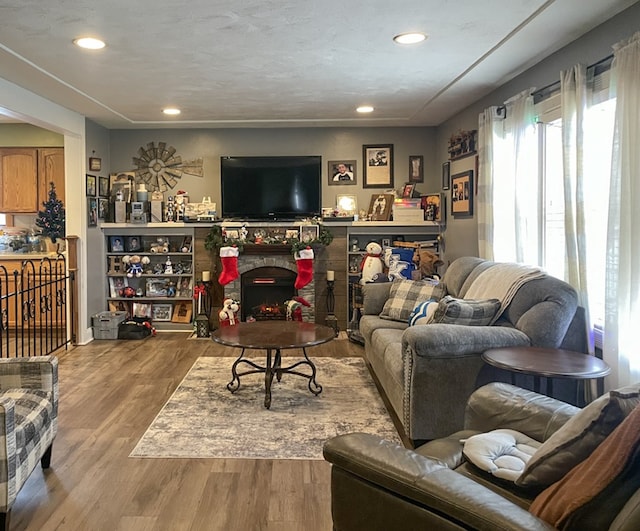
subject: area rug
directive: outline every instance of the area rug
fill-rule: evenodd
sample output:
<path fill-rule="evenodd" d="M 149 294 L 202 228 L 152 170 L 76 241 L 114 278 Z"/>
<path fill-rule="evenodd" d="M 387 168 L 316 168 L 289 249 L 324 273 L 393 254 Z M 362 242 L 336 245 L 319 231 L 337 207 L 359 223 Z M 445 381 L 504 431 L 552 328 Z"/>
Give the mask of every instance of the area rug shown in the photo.
<path fill-rule="evenodd" d="M 178 458 L 316 459 L 322 459 L 323 442 L 336 435 L 354 432 L 368 432 L 400 444 L 400 439 L 362 358 L 312 358 L 317 368 L 316 380 L 324 389 L 317 397 L 308 390 L 308 379 L 286 373 L 280 382 L 274 381 L 272 387 L 272 400 L 270 410 L 264 407 L 264 374 L 254 374 L 241 377 L 241 388 L 233 394 L 225 388 L 231 377 L 231 367 L 235 358 L 200 357 L 195 363 L 133 450 L 129 457 Z M 290 360 L 297 361 L 297 358 L 283 358 L 283 364 Z M 309 368 L 302 366 L 301 371 L 305 372 Z"/>

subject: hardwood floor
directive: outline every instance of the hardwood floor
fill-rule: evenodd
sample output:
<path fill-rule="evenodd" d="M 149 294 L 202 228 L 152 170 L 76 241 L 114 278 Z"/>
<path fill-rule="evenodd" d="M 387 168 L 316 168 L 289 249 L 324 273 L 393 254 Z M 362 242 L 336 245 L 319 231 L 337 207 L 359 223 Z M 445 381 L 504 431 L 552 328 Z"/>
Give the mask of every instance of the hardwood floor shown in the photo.
<path fill-rule="evenodd" d="M 204 340 L 188 340 L 185 333 L 165 333 L 140 341 L 99 341 L 58 354 L 60 393 L 58 434 L 54 442 L 51 468 L 45 472 L 38 466 L 20 492 L 11 512 L 11 530 L 140 531 L 144 530 L 271 531 L 330 531 L 332 526 L 330 511 L 330 465 L 324 461 L 280 460 L 184 459 L 145 459 L 127 457 L 134 446 L 195 361 L 198 356 L 237 356 L 239 351 Z M 308 349 L 311 357 L 327 356 L 336 357 L 362 356 L 363 348 L 344 339 Z"/>

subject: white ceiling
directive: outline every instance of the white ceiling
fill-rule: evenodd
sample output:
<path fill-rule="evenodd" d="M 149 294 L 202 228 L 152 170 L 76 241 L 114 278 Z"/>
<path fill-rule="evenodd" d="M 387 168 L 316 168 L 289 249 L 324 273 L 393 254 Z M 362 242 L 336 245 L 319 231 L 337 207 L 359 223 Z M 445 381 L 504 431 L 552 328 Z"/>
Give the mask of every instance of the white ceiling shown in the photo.
<path fill-rule="evenodd" d="M 154 0 L 3 0 L 0 4 L 0 76 L 79 113 L 108 128 L 189 127 L 372 126 L 435 126 L 638 0 L 371 0 L 356 2 L 341 0 L 196 0 L 165 2 Z M 94 35 L 108 42 L 103 51 L 84 51 L 71 44 L 74 37 Z M 412 47 L 392 43 L 393 35 L 413 30 L 427 32 L 429 39 Z M 358 116 L 354 108 L 362 103 L 375 106 L 373 115 Z M 165 117 L 160 110 L 167 105 L 183 109 L 179 117 Z"/>

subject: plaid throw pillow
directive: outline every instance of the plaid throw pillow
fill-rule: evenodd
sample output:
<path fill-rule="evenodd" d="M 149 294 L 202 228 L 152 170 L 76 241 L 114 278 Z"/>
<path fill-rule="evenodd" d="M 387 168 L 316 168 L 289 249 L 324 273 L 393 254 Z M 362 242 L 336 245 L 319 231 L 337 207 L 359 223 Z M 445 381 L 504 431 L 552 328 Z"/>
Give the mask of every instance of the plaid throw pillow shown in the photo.
<path fill-rule="evenodd" d="M 410 315 L 418 303 L 432 299 L 437 300 L 441 298 L 445 292 L 444 284 L 432 281 L 395 280 L 391 285 L 389 297 L 385 303 L 382 311 L 379 316 L 384 319 L 407 322 Z"/>
<path fill-rule="evenodd" d="M 490 324 L 502 305 L 498 299 L 478 300 L 467 300 L 459 299 L 449 296 L 445 296 L 440 301 L 431 321 L 433 323 L 457 324 L 475 326 L 485 326 Z"/>

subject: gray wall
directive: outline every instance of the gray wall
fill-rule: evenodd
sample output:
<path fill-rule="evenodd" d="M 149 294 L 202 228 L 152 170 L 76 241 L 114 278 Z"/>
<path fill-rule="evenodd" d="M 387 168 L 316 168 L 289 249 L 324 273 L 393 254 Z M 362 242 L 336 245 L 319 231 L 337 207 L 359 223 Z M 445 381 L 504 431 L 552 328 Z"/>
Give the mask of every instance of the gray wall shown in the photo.
<path fill-rule="evenodd" d="M 240 129 L 111 130 L 110 134 L 111 172 L 134 170 L 133 159 L 140 147 L 146 147 L 148 143 L 162 141 L 175 148 L 183 161 L 203 157 L 204 178 L 184 174 L 174 191 L 181 189 L 189 192 L 191 201 L 201 201 L 203 196 L 211 196 L 212 201 L 216 201 L 220 212 L 220 156 L 299 155 L 321 155 L 323 162 L 323 206 L 335 206 L 337 194 L 357 195 L 359 209 L 367 209 L 372 193 L 378 193 L 382 189 L 362 189 L 362 144 L 394 144 L 394 185 L 397 190 L 409 180 L 408 156 L 413 155 L 423 155 L 425 162 L 425 181 L 415 188 L 421 192 L 438 191 L 440 175 L 435 170 L 435 128 L 318 128 Z M 357 160 L 357 185 L 328 186 L 327 161 L 340 159 Z"/>
<path fill-rule="evenodd" d="M 631 36 L 640 29 L 640 4 L 639 2 L 523 73 L 480 100 L 438 127 L 436 153 L 440 163 L 447 160 L 447 149 L 449 137 L 458 130 L 478 129 L 478 115 L 484 109 L 493 105 L 500 105 L 508 98 L 531 87 L 541 88 L 559 80 L 561 71 L 569 68 L 578 63 L 593 64 L 613 53 L 612 45 Z M 449 262 L 460 256 L 478 255 L 477 232 L 477 215 L 471 219 L 455 220 L 448 216 L 447 221 L 445 261 Z M 454 171 L 453 163 L 451 174 L 466 169 L 460 166 L 470 163 L 464 158 Z M 447 202 L 450 206 L 450 196 Z"/>

